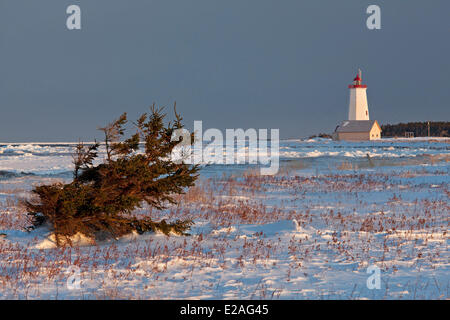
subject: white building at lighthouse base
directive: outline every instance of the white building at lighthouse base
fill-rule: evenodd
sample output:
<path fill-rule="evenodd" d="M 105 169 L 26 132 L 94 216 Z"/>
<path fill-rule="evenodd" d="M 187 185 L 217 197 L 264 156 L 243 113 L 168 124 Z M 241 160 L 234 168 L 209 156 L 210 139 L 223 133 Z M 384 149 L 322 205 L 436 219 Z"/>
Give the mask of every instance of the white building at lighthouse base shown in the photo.
<path fill-rule="evenodd" d="M 336 127 L 335 131 L 333 134 L 333 139 L 336 140 L 356 141 L 373 140 L 377 140 L 381 138 L 381 128 L 376 120 L 346 120 Z"/>

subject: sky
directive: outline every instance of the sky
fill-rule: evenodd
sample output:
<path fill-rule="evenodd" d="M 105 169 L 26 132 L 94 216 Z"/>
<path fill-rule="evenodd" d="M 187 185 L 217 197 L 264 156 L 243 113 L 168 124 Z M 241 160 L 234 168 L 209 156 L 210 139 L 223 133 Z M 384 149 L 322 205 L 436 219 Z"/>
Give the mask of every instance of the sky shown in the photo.
<path fill-rule="evenodd" d="M 280 129 L 280 138 L 299 138 L 322 132 L 331 133 L 340 121 L 346 119 L 348 110 L 348 87 L 360 67 L 367 89 L 370 117 L 382 124 L 415 121 L 450 121 L 450 2 L 446 0 L 421 1 L 307 0 L 94 0 L 0 0 L 0 142 L 89 141 L 102 136 L 96 128 L 110 122 L 126 111 L 133 120 L 146 111 L 152 103 L 166 107 L 168 119 L 172 118 L 172 106 L 175 101 L 188 129 L 192 129 L 194 120 L 202 120 L 204 128 Z M 381 30 L 371 30 L 366 27 L 367 7 L 373 3 L 381 7 Z M 67 7 L 74 4 L 81 7 L 81 30 L 67 30 Z"/>

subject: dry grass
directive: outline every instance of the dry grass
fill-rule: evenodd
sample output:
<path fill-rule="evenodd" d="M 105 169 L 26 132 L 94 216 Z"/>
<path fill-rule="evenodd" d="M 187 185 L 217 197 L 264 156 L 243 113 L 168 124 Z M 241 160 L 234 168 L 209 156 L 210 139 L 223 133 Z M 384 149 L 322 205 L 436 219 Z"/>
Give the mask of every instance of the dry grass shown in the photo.
<path fill-rule="evenodd" d="M 443 262 L 447 248 L 450 206 L 443 197 L 404 199 L 406 192 L 424 193 L 424 187 L 416 184 L 410 179 L 424 174 L 440 176 L 446 172 L 404 171 L 392 174 L 355 172 L 342 174 L 333 173 L 309 177 L 296 176 L 289 167 L 281 174 L 274 176 L 261 176 L 255 170 L 240 176 L 227 176 L 202 180 L 179 199 L 179 204 L 159 213 L 144 207 L 138 214 L 151 212 L 156 218 L 189 219 L 199 222 L 206 221 L 216 228 L 250 224 L 262 224 L 289 219 L 296 219 L 302 228 L 314 228 L 310 235 L 290 239 L 288 244 L 276 238 L 268 238 L 262 232 L 243 239 L 231 232 L 215 234 L 201 233 L 187 238 L 171 237 L 132 241 L 120 246 L 114 243 L 82 248 L 67 248 L 40 250 L 0 240 L 0 294 L 7 292 L 9 298 L 32 298 L 47 297 L 58 298 L 59 290 L 63 291 L 69 266 L 80 267 L 84 282 L 82 291 L 75 294 L 79 297 L 105 299 L 162 298 L 193 296 L 207 293 L 213 296 L 218 289 L 210 285 L 216 282 L 200 283 L 196 274 L 205 269 L 220 274 L 229 270 L 251 274 L 251 269 L 286 269 L 285 278 L 274 286 L 261 281 L 234 297 L 273 299 L 282 298 L 285 290 L 296 274 L 313 281 L 308 266 L 319 257 L 325 260 L 356 264 L 359 271 L 368 266 L 368 261 L 375 261 L 382 270 L 394 276 L 403 269 L 399 261 L 417 271 L 437 269 Z M 26 224 L 24 210 L 18 204 L 16 194 L 25 191 L 12 185 L 11 189 L 2 188 L 2 192 L 9 195 L 1 202 L 0 229 L 17 230 Z M 432 298 L 448 298 L 448 283 L 437 283 L 431 291 L 423 287 L 423 282 L 403 284 L 410 294 L 405 298 L 429 298 L 426 292 L 432 292 Z M 351 298 L 364 296 L 364 289 L 357 287 L 353 293 L 336 293 L 337 297 Z M 448 185 L 433 189 L 435 193 L 449 196 Z M 364 194 L 379 193 L 381 201 L 368 201 Z M 170 271 L 178 268 L 183 271 L 175 277 Z M 172 291 L 167 291 L 167 282 L 173 283 Z M 342 170 L 348 170 L 350 165 L 342 163 Z M 386 289 L 386 297 L 393 297 L 391 292 Z M 328 289 L 327 297 L 333 290 Z"/>

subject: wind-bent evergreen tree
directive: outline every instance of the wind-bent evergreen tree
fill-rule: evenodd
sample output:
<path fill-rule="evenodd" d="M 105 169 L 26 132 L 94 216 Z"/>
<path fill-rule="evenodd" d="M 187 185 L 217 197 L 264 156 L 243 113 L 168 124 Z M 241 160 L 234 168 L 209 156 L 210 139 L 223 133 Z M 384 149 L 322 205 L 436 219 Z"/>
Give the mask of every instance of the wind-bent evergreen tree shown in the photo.
<path fill-rule="evenodd" d="M 193 186 L 198 176 L 198 166 L 171 161 L 172 150 L 182 141 L 170 141 L 174 130 L 183 128 L 182 121 L 174 106 L 176 120 L 172 123 L 164 124 L 165 114 L 153 104 L 150 114 L 145 113 L 134 123 L 137 129 L 136 133 L 121 141 L 125 135 L 127 120 L 126 113 L 112 123 L 99 129 L 104 132 L 104 139 L 106 154 L 104 161 L 96 166 L 94 162 L 98 157 L 98 142 L 88 147 L 81 143 L 77 145 L 73 159 L 74 166 L 73 181 L 67 184 L 60 183 L 35 187 L 32 191 L 36 198 L 25 202 L 33 223 L 33 228 L 47 222 L 52 226 L 58 246 L 63 236 L 70 244 L 70 237 L 78 233 L 93 237 L 105 232 L 115 238 L 134 231 L 141 233 L 158 229 L 168 234 L 172 231 L 184 235 L 193 222 L 177 220 L 175 223 L 155 222 L 148 216 L 137 219 L 130 214 L 145 203 L 157 209 L 164 209 L 168 203 L 176 203 L 174 195 L 183 193 L 187 187 Z"/>

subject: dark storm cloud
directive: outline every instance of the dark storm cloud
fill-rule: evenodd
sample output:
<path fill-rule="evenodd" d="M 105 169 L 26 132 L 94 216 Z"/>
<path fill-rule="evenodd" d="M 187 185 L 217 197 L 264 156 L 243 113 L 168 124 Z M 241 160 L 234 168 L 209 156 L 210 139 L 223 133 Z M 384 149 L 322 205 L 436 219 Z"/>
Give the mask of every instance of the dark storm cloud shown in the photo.
<path fill-rule="evenodd" d="M 445 0 L 423 1 L 306 1 L 230 0 L 226 1 L 196 0 L 169 1 L 165 0 L 81 0 L 0 0 L 0 141 L 56 141 L 84 139 L 89 140 L 99 135 L 94 129 L 126 111 L 134 118 L 153 102 L 170 106 L 175 100 L 189 128 L 195 120 L 204 120 L 204 128 L 280 128 L 281 137 L 299 137 L 315 133 L 332 131 L 337 123 L 346 117 L 348 93 L 347 88 L 358 67 L 362 68 L 364 82 L 368 84 L 368 97 L 371 117 L 382 123 L 419 120 L 449 120 L 450 82 L 449 2 Z M 82 31 L 69 31 L 66 27 L 66 7 L 75 3 L 82 8 Z M 369 31 L 366 27 L 366 9 L 369 4 L 378 4 L 382 10 L 382 30 Z"/>

